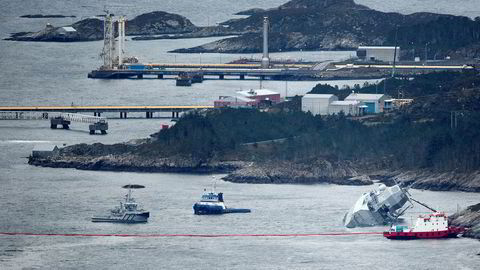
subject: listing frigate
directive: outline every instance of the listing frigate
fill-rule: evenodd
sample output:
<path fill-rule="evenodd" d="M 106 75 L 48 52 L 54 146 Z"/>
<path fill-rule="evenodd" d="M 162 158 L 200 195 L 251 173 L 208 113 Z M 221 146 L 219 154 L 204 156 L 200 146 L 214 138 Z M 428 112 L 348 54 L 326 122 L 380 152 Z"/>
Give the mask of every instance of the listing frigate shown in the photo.
<path fill-rule="evenodd" d="M 364 194 L 357 200 L 355 204 L 344 216 L 344 225 L 349 228 L 382 225 L 386 225 L 392 223 L 398 219 L 406 210 L 412 206 L 408 192 L 408 187 L 402 187 L 400 183 L 390 187 L 386 187 L 383 183 L 378 188 Z"/>

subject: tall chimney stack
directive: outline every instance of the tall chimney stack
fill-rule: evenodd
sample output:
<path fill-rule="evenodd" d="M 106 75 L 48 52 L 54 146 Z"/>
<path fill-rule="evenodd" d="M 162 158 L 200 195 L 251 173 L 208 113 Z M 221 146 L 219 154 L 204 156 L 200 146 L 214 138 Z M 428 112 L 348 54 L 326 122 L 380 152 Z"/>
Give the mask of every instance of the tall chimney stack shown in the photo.
<path fill-rule="evenodd" d="M 269 68 L 270 63 L 269 59 L 268 46 L 268 34 L 269 22 L 268 17 L 264 17 L 263 24 L 263 55 L 261 64 L 262 68 Z"/>

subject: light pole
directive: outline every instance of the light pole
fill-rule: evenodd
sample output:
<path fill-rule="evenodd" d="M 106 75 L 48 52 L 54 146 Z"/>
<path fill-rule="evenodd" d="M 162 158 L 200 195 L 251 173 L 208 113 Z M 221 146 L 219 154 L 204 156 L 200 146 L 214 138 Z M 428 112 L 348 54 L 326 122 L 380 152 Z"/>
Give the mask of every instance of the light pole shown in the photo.
<path fill-rule="evenodd" d="M 427 62 L 428 54 L 428 47 L 429 43 L 428 41 L 425 45 L 425 60 L 424 58 L 425 64 Z"/>
<path fill-rule="evenodd" d="M 413 61 L 415 61 L 415 49 L 414 42 L 410 42 L 411 47 L 412 45 L 413 51 Z"/>

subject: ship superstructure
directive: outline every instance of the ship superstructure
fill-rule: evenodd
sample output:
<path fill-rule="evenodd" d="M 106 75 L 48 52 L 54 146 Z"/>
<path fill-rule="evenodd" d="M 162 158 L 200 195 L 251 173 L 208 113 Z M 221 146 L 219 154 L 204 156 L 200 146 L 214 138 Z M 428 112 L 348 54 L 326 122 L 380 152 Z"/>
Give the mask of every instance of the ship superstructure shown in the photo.
<path fill-rule="evenodd" d="M 344 225 L 349 228 L 367 226 L 384 225 L 392 223 L 408 209 L 411 205 L 406 188 L 404 188 L 399 184 L 387 188 L 383 183 L 378 188 L 364 194 L 357 200 L 355 204 L 346 214 L 344 218 Z"/>

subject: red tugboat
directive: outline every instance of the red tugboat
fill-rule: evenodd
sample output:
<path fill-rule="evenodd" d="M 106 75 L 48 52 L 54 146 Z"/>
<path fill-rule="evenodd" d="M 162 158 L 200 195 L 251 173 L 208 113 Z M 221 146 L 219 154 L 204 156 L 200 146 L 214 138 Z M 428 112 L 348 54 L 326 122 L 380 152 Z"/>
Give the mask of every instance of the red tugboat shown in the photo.
<path fill-rule="evenodd" d="M 448 218 L 446 214 L 442 212 L 436 212 L 431 214 L 419 216 L 414 227 L 408 229 L 408 226 L 394 225 L 390 228 L 390 230 L 383 233 L 384 237 L 394 240 L 403 240 L 422 239 L 445 238 L 452 238 L 457 236 L 465 231 L 465 229 L 461 227 L 448 226 Z"/>

